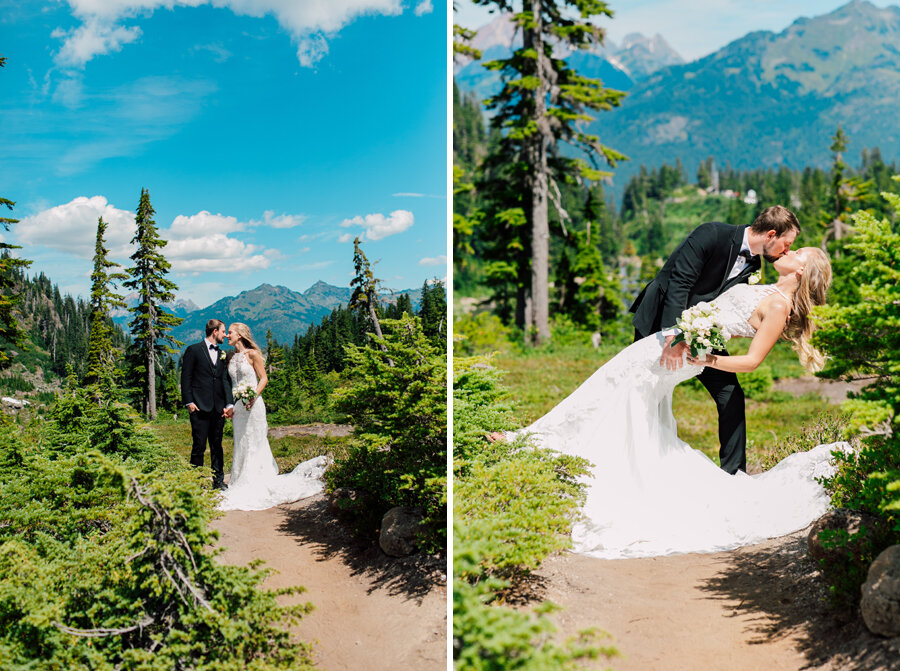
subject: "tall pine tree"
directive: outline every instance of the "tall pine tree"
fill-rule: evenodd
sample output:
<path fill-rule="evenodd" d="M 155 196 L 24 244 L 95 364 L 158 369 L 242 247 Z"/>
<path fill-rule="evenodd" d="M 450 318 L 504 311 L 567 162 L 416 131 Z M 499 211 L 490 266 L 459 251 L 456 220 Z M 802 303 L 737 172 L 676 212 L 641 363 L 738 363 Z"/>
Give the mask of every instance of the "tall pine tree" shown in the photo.
<path fill-rule="evenodd" d="M 172 328 L 179 325 L 183 320 L 165 309 L 162 304 L 174 301 L 177 286 L 166 277 L 171 266 L 161 252 L 168 242 L 159 236 L 153 216 L 155 212 L 150 202 L 149 190 L 143 188 L 135 218 L 137 230 L 132 242 L 138 246 L 131 258 L 135 265 L 127 269 L 130 277 L 125 286 L 136 291 L 139 296 L 138 304 L 131 310 L 134 316 L 129 325 L 133 339 L 130 349 L 131 357 L 141 375 L 144 414 L 154 421 L 157 415 L 156 375 L 160 357 L 173 355 L 182 343 L 169 334 Z"/>
<path fill-rule="evenodd" d="M 538 344 L 549 339 L 549 203 L 552 199 L 562 219 L 567 217 L 560 202 L 558 182 L 579 179 L 596 180 L 607 174 L 597 170 L 597 159 L 601 157 L 612 166 L 625 156 L 602 145 L 597 136 L 584 132 L 581 126 L 594 120 L 586 111 L 608 110 L 620 104 L 624 93 L 604 88 L 601 81 L 581 76 L 563 60 L 553 57 L 554 48 L 561 46 L 581 50 L 602 44 L 603 33 L 591 20 L 597 16 L 613 16 L 603 0 L 523 0 L 521 10 L 513 14 L 513 20 L 522 32 L 523 45 L 508 58 L 487 63 L 484 67 L 500 72 L 504 80 L 503 90 L 485 103 L 495 113 L 491 124 L 505 132 L 489 163 L 519 163 L 523 196 L 521 206 L 528 224 L 527 234 L 530 245 L 530 291 L 518 297 L 531 305 L 529 310 L 517 306 L 517 315 L 524 314 L 524 327 L 534 327 L 534 342 Z M 513 12 L 513 0 L 474 0 L 477 4 L 494 8 L 501 12 Z M 592 159 L 592 167 L 583 159 L 562 155 L 558 150 L 563 143 L 577 147 Z"/>
<path fill-rule="evenodd" d="M 95 247 L 94 264 L 91 276 L 91 294 L 90 331 L 87 368 L 85 378 L 86 383 L 91 384 L 110 379 L 115 365 L 115 348 L 113 342 L 113 328 L 110 317 L 110 311 L 115 308 L 126 306 L 121 296 L 114 291 L 113 283 L 127 279 L 127 275 L 113 270 L 121 265 L 109 260 L 104 238 L 107 225 L 101 216 L 98 221 Z"/>

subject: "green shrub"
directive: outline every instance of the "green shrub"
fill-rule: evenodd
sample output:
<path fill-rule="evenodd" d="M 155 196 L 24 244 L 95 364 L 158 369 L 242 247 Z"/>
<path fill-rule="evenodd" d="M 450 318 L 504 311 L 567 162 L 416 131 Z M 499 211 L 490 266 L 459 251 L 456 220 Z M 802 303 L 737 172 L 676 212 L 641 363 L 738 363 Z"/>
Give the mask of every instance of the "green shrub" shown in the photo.
<path fill-rule="evenodd" d="M 401 320 L 383 320 L 387 334 L 382 338 L 373 337 L 367 347 L 347 346 L 349 385 L 335 393 L 335 408 L 349 416 L 354 427 L 355 439 L 347 457 L 337 461 L 324 475 L 330 488 L 345 487 L 360 491 L 362 495 L 346 508 L 362 532 L 371 533 L 377 529 L 385 512 L 395 506 L 414 506 L 424 509 L 426 531 L 420 539 L 420 547 L 430 552 L 446 545 L 446 353 L 434 347 L 424 334 L 420 318 L 404 316 Z"/>
<path fill-rule="evenodd" d="M 65 437 L 59 426 L 35 437 L 5 423 L 0 426 L 0 658 L 8 669 L 135 669 L 160 671 L 177 668 L 256 669 L 312 669 L 308 647 L 292 642 L 285 628 L 310 609 L 308 605 L 280 606 L 277 598 L 299 590 L 268 591 L 260 587 L 267 573 L 258 569 L 224 565 L 210 548 L 216 536 L 207 526 L 213 512 L 212 501 L 200 486 L 201 474 L 185 466 L 141 474 L 138 460 L 116 453 L 106 456 L 93 449 L 75 450 L 83 436 L 57 443 Z"/>
<path fill-rule="evenodd" d="M 771 367 L 763 363 L 753 371 L 740 374 L 738 378 L 746 397 L 750 399 L 766 399 L 772 390 L 774 382 Z"/>
<path fill-rule="evenodd" d="M 4 393 L 14 393 L 17 391 L 30 392 L 34 390 L 34 385 L 20 375 L 15 375 L 7 377 L 0 378 L 0 390 Z"/>
<path fill-rule="evenodd" d="M 858 548 L 851 552 L 839 552 L 840 560 L 823 564 L 823 575 L 828 583 L 832 602 L 841 609 L 852 609 L 858 604 L 861 586 L 865 580 L 869 565 L 878 554 L 889 546 L 900 542 L 900 483 L 900 437 L 877 437 L 865 440 L 859 451 L 850 453 L 835 453 L 836 473 L 822 481 L 830 495 L 833 506 L 858 510 L 881 518 L 883 522 L 876 533 L 870 534 L 871 530 L 852 536 L 834 534 L 829 541 L 833 547 L 841 549 L 851 545 Z"/>
<path fill-rule="evenodd" d="M 556 608 L 545 602 L 529 612 L 504 607 L 499 603 L 503 594 L 538 566 L 550 554 L 570 546 L 571 527 L 584 493 L 577 479 L 587 472 L 587 461 L 532 447 L 523 439 L 489 443 L 485 435 L 492 431 L 513 429 L 512 406 L 488 357 L 454 358 L 454 505 L 453 654 L 457 670 L 554 669 L 574 669 L 582 661 L 615 655 L 615 648 L 598 646 L 599 632 L 584 631 L 577 639 L 561 643 L 550 640 L 556 628 L 549 616 Z"/>
<path fill-rule="evenodd" d="M 849 417 L 846 413 L 835 412 L 822 414 L 814 423 L 803 428 L 798 432 L 789 435 L 771 448 L 763 456 L 761 461 L 763 470 L 770 469 L 783 459 L 791 454 L 808 451 L 816 446 L 823 445 L 845 440 Z"/>
<path fill-rule="evenodd" d="M 551 639 L 557 628 L 548 616 L 558 608 L 546 601 L 530 612 L 514 609 L 491 603 L 507 584 L 502 580 L 487 578 L 474 583 L 456 576 L 453 581 L 453 652 L 455 668 L 459 671 L 483 671 L 526 670 L 569 671 L 580 668 L 583 661 L 615 657 L 619 653 L 614 647 L 598 645 L 599 639 L 608 635 L 597 630 L 582 631 L 578 638 L 558 644 Z M 479 562 L 479 553 L 464 545 L 456 544 L 454 554 L 454 575 L 473 575 Z M 454 528 L 454 538 L 460 537 L 464 533 Z"/>
<path fill-rule="evenodd" d="M 454 352 L 458 355 L 469 356 L 497 351 L 506 351 L 510 346 L 512 332 L 497 315 L 489 312 L 483 312 L 473 315 L 461 315 L 454 320 Z"/>

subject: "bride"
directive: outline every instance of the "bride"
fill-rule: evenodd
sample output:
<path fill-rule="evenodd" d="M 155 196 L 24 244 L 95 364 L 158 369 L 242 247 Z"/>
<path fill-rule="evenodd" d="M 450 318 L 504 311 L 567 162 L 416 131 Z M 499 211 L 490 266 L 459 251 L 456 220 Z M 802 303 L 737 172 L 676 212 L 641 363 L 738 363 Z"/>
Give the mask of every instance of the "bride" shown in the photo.
<path fill-rule="evenodd" d="M 616 355 L 550 412 L 526 428 L 504 436 L 530 435 L 540 446 L 583 458 L 592 463 L 583 515 L 573 529 L 574 550 L 602 558 L 643 557 L 689 552 L 711 552 L 745 545 L 802 529 L 828 509 L 828 496 L 815 479 L 831 472 L 830 453 L 834 446 L 825 445 L 790 456 L 762 475 L 727 474 L 705 455 L 679 440 L 672 411 L 672 390 L 679 383 L 699 374 L 704 366 L 732 372 L 754 371 L 781 336 L 791 340 L 802 364 L 810 371 L 821 369 L 825 359 L 809 342 L 814 327 L 808 315 L 814 305 L 823 305 L 832 274 L 828 257 L 819 248 L 805 248 L 785 254 L 773 264 L 780 277 L 774 285 L 737 284 L 712 301 L 719 310 L 719 322 L 732 336 L 753 338 L 747 354 L 735 356 L 710 355 L 699 361 L 685 355 L 688 364 L 669 370 L 659 362 L 668 332 L 660 332 L 636 341 Z"/>
<path fill-rule="evenodd" d="M 253 338 L 249 327 L 242 323 L 232 323 L 227 332 L 228 342 L 235 350 L 228 363 L 228 373 L 235 391 L 242 385 L 249 385 L 255 392 L 254 397 L 245 403 L 236 397 L 233 418 L 234 447 L 230 479 L 219 506 L 220 510 L 261 510 L 314 495 L 325 488 L 321 478 L 327 464 L 327 457 L 321 456 L 299 464 L 291 473 L 279 475 L 277 464 L 272 455 L 267 436 L 268 429 L 265 404 L 261 394 L 268 382 L 263 355 Z"/>

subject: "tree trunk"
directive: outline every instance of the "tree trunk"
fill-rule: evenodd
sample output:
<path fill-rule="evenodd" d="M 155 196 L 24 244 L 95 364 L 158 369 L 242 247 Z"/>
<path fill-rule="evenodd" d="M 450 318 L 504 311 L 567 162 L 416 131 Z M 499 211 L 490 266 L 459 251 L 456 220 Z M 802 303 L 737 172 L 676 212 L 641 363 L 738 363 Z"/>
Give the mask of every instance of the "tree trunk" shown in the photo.
<path fill-rule="evenodd" d="M 151 339 L 151 346 L 147 357 L 148 405 L 148 416 L 151 421 L 157 420 L 156 393 L 155 362 L 155 348 Z"/>
<path fill-rule="evenodd" d="M 532 247 L 531 290 L 532 312 L 531 320 L 535 329 L 533 339 L 535 346 L 549 340 L 549 244 L 548 195 L 549 188 L 547 150 L 549 129 L 546 114 L 546 99 L 549 89 L 544 52 L 542 0 L 530 0 L 534 19 L 534 28 L 523 30 L 524 47 L 534 49 L 536 53 L 536 76 L 539 83 L 533 92 L 534 100 L 534 114 L 537 130 L 529 139 L 529 160 L 531 171 L 531 191 L 530 216 L 532 227 Z"/>
<path fill-rule="evenodd" d="M 156 310 L 149 297 L 149 286 L 146 299 L 148 301 L 149 323 L 147 324 L 148 332 L 147 373 L 147 416 L 151 421 L 155 421 L 157 417 L 156 396 L 155 359 L 156 329 Z"/>

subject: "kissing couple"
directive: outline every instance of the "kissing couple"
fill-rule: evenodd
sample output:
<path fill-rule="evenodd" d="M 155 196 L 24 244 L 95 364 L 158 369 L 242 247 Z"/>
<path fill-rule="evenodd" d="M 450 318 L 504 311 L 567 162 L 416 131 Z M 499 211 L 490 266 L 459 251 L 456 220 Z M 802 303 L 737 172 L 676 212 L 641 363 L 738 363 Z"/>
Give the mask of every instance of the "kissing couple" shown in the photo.
<path fill-rule="evenodd" d="M 328 463 L 324 455 L 301 463 L 290 473 L 280 475 L 269 445 L 265 402 L 261 395 L 268 383 L 264 356 L 246 323 L 234 322 L 227 328 L 219 319 L 210 319 L 206 324 L 204 340 L 186 347 L 182 357 L 181 384 L 182 401 L 190 414 L 192 441 L 190 464 L 202 468 L 207 442 L 209 446 L 214 489 L 224 490 L 219 506 L 221 510 L 261 510 L 314 495 L 324 488 L 321 477 Z M 233 448 L 230 478 L 226 489 L 224 470 L 223 436 L 226 417 L 233 420 Z M 220 347 L 226 338 L 233 349 L 227 353 Z"/>
<path fill-rule="evenodd" d="M 743 392 L 736 374 L 757 369 L 779 339 L 789 340 L 808 371 L 821 370 L 825 357 L 809 342 L 815 326 L 809 316 L 813 307 L 824 304 L 833 274 L 828 256 L 819 248 L 790 249 L 801 228 L 795 214 L 783 206 L 765 209 L 749 227 L 713 222 L 702 224 L 687 236 L 631 306 L 636 341 L 616 355 L 546 415 L 522 430 L 505 434 L 506 440 L 529 434 L 538 445 L 591 462 L 583 514 L 572 531 L 575 551 L 603 558 L 644 557 L 689 552 L 712 552 L 742 546 L 802 529 L 828 509 L 829 498 L 816 479 L 832 472 L 830 444 L 789 456 L 767 472 L 751 476 L 746 473 L 746 425 Z M 721 466 L 679 439 L 672 409 L 673 387 L 695 376 L 704 384 L 718 407 Z M 750 338 L 748 354 L 731 356 L 724 349 L 694 358 L 674 326 L 685 310 L 706 301 L 717 311 L 717 326 L 731 337 Z M 760 256 L 772 262 L 779 278 L 772 284 L 749 284 L 749 278 L 761 267 Z"/>

